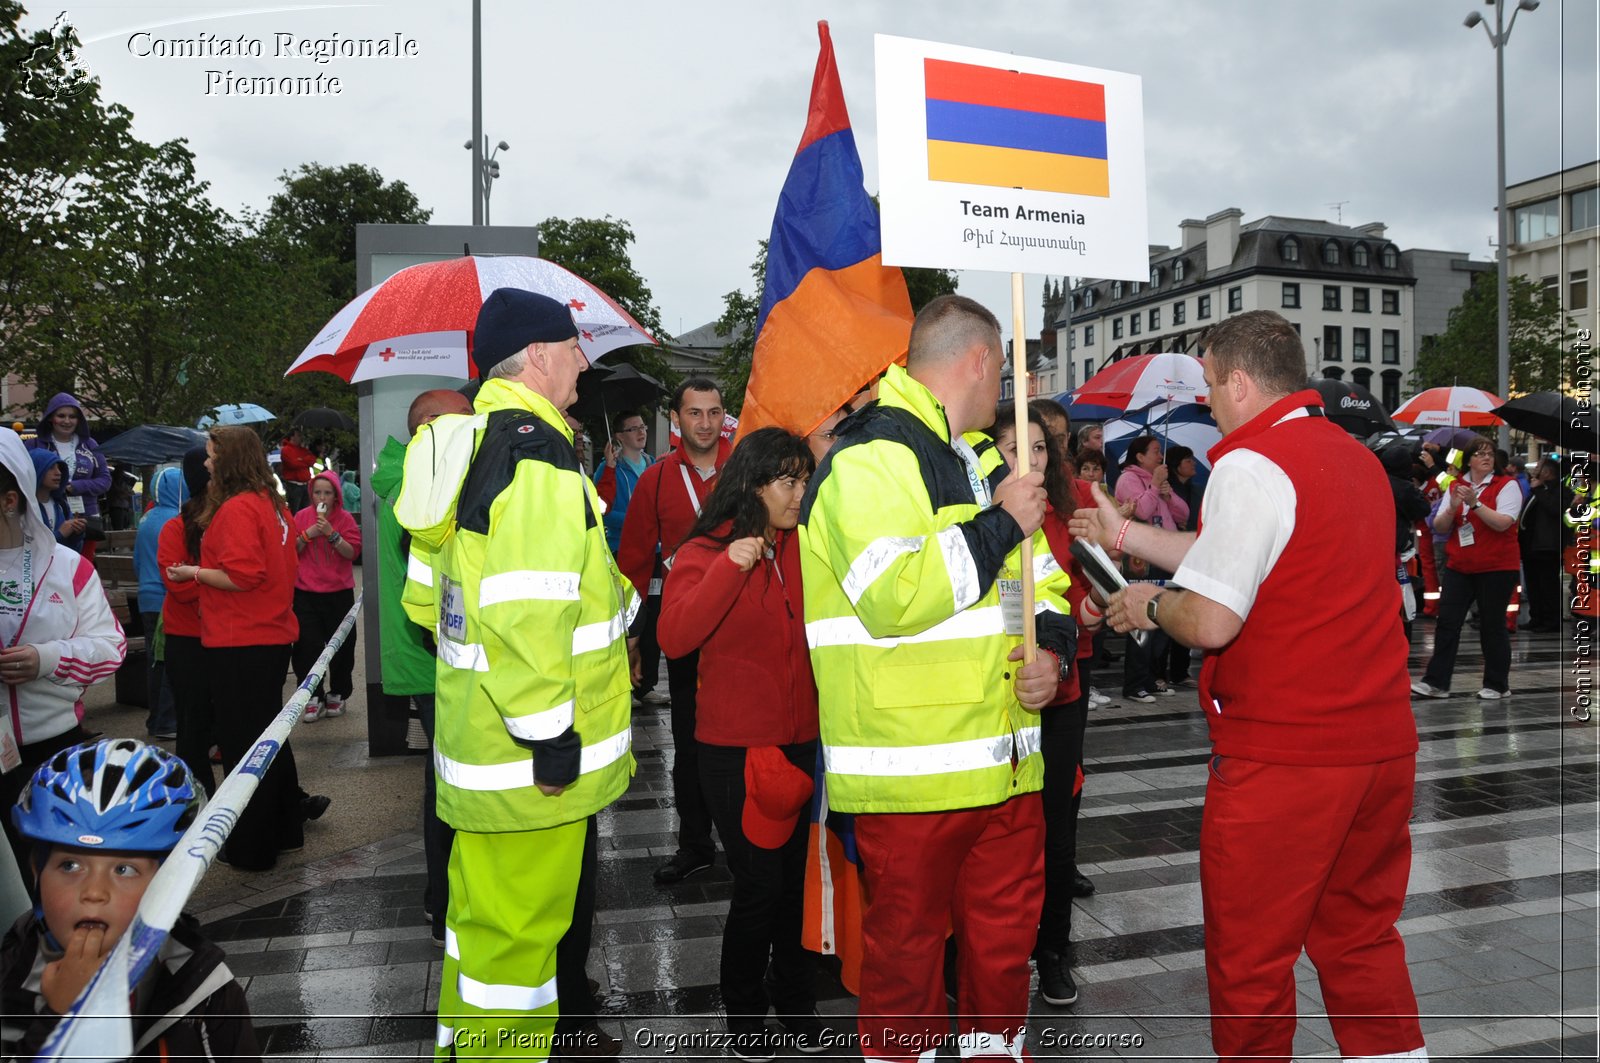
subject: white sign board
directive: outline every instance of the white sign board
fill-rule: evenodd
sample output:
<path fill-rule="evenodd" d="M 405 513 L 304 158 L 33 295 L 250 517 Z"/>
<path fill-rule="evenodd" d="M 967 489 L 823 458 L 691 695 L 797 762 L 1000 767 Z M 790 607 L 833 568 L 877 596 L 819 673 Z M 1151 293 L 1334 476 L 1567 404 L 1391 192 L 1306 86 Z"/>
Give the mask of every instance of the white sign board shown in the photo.
<path fill-rule="evenodd" d="M 940 43 L 876 35 L 876 77 L 883 258 L 884 264 L 1144 280 L 1149 270 L 1141 78 L 1134 75 Z"/>

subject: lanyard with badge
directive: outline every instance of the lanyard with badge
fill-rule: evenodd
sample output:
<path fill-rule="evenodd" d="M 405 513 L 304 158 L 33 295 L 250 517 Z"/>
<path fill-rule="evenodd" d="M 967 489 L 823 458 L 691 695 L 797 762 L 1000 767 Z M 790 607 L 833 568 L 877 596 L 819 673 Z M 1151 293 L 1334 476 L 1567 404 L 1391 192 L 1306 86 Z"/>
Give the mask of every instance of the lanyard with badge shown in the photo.
<path fill-rule="evenodd" d="M 1006 635 L 1021 636 L 1024 632 L 1023 581 L 1019 578 L 1012 578 L 1003 575 L 996 581 Z M 964 438 L 958 437 L 952 440 L 952 448 L 961 459 L 972 489 L 975 503 L 982 507 L 992 505 L 992 492 L 979 470 L 979 460 L 976 452 Z"/>
<path fill-rule="evenodd" d="M 1461 523 L 1458 528 L 1458 543 L 1463 549 L 1473 546 L 1475 542 L 1475 527 L 1472 522 L 1470 512 L 1464 503 L 1460 508 Z M 1469 477 L 1465 481 L 1475 492 L 1479 492 L 1490 481 L 1486 480 L 1481 484 L 1473 484 Z"/>

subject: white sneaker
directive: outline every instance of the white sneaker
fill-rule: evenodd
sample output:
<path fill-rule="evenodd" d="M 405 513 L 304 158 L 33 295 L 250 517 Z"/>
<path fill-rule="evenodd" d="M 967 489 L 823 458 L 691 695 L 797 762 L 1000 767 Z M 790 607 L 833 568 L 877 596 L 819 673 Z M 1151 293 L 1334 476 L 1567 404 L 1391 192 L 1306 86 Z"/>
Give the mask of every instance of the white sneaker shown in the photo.
<path fill-rule="evenodd" d="M 646 693 L 641 700 L 646 704 L 659 705 L 670 704 L 670 696 L 652 689 Z"/>
<path fill-rule="evenodd" d="M 323 704 L 321 700 L 313 697 L 305 706 L 302 721 L 308 723 L 317 721 L 323 716 Z"/>
<path fill-rule="evenodd" d="M 1479 699 L 1488 700 L 1500 700 L 1510 697 L 1511 693 L 1509 689 L 1505 691 L 1497 691 L 1491 688 L 1486 687 L 1479 690 L 1477 695 Z"/>
<path fill-rule="evenodd" d="M 1441 689 L 1433 686 L 1424 680 L 1419 679 L 1411 684 L 1411 690 L 1413 694 L 1426 698 L 1443 698 L 1448 696 L 1448 690 Z"/>
<path fill-rule="evenodd" d="M 329 696 L 326 700 L 323 715 L 327 717 L 337 717 L 342 716 L 345 710 L 345 704 L 342 698 Z"/>

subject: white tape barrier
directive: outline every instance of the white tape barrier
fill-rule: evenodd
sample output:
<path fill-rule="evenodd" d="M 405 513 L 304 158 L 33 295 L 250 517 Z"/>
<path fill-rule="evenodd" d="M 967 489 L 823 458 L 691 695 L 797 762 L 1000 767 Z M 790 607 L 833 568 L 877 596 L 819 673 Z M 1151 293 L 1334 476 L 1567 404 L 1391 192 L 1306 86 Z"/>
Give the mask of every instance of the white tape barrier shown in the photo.
<path fill-rule="evenodd" d="M 129 1002 L 131 990 L 155 962 L 160 949 L 192 893 L 215 858 L 270 765 L 291 732 L 334 655 L 353 630 L 363 601 L 359 596 L 299 687 L 248 753 L 223 782 L 163 864 L 144 895 L 133 922 L 68 1013 L 64 1015 L 36 1058 L 37 1063 L 70 1059 L 77 1063 L 122 1061 L 134 1053 Z"/>

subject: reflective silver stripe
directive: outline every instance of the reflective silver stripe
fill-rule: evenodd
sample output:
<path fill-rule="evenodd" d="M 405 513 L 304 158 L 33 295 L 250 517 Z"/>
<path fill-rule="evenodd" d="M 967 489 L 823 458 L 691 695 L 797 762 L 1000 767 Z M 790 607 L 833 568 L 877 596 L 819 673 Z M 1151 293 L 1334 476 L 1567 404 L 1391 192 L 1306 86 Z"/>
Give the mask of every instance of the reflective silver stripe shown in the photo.
<path fill-rule="evenodd" d="M 1041 728 L 1037 726 L 1028 726 L 1019 728 L 1016 735 L 1016 756 L 1019 761 L 1041 750 Z"/>
<path fill-rule="evenodd" d="M 906 554 L 919 552 L 925 544 L 924 537 L 882 537 L 867 545 L 852 563 L 841 586 L 852 605 L 857 604 L 864 593 L 895 561 Z"/>
<path fill-rule="evenodd" d="M 1013 750 L 1013 736 L 1007 734 L 994 737 L 916 746 L 882 747 L 824 745 L 825 769 L 832 774 L 897 777 L 979 770 L 1010 763 Z"/>
<path fill-rule="evenodd" d="M 607 621 L 579 626 L 574 629 L 572 651 L 575 656 L 583 653 L 606 648 L 610 646 L 627 632 L 627 623 L 620 612 Z"/>
<path fill-rule="evenodd" d="M 445 930 L 445 951 L 448 957 L 460 961 L 460 955 L 457 936 L 453 930 L 447 926 Z"/>
<path fill-rule="evenodd" d="M 471 978 L 463 973 L 458 973 L 457 982 L 458 995 L 462 1002 L 483 1010 L 530 1012 L 554 1004 L 556 1000 L 556 982 L 554 978 L 539 986 L 485 983 Z"/>
<path fill-rule="evenodd" d="M 550 709 L 517 717 L 505 717 L 502 722 L 513 737 L 528 741 L 543 741 L 557 738 L 573 724 L 574 703 L 571 699 Z"/>
<path fill-rule="evenodd" d="M 610 737 L 583 747 L 580 760 L 580 772 L 586 774 L 603 768 L 627 755 L 631 747 L 632 734 L 630 726 Z"/>
<path fill-rule="evenodd" d="M 1035 604 L 1035 615 L 1047 612 L 1065 615 L 1065 611 L 1048 599 L 1041 598 L 1037 598 Z"/>
<path fill-rule="evenodd" d="M 636 593 L 630 597 L 628 608 L 626 608 L 624 619 L 624 628 L 630 627 L 637 617 L 642 605 L 642 596 Z"/>
<path fill-rule="evenodd" d="M 980 579 L 976 564 L 964 535 L 959 526 L 953 526 L 940 532 L 936 536 L 950 580 L 955 610 L 964 610 L 978 601 L 980 597 L 979 583 Z"/>
<path fill-rule="evenodd" d="M 453 1044 L 455 1028 L 441 1023 L 436 1026 L 436 1046 L 439 1048 L 449 1048 Z"/>
<path fill-rule="evenodd" d="M 1062 571 L 1060 566 L 1052 554 L 1046 552 L 1034 555 L 1033 566 L 1034 579 L 1036 583 L 1043 582 L 1052 576 Z"/>
<path fill-rule="evenodd" d="M 478 603 L 480 609 L 496 604 L 524 600 L 546 600 L 577 601 L 579 597 L 579 573 L 529 570 L 516 570 L 485 577 L 480 581 Z"/>
<path fill-rule="evenodd" d="M 429 587 L 433 586 L 433 573 L 431 567 L 420 558 L 413 553 L 408 552 L 407 563 L 407 579 Z"/>
<path fill-rule="evenodd" d="M 481 644 L 458 643 L 448 639 L 437 640 L 438 657 L 449 666 L 457 669 L 484 672 L 489 671 L 486 652 Z"/>
<path fill-rule="evenodd" d="M 808 643 L 812 649 L 848 645 L 868 645 L 884 648 L 892 648 L 900 645 L 975 638 L 1004 634 L 1005 630 L 1001 607 L 997 605 L 978 609 L 968 609 L 915 635 L 879 638 L 872 637 L 859 618 L 853 615 L 816 620 L 806 625 Z"/>
<path fill-rule="evenodd" d="M 507 763 L 481 765 L 467 763 L 450 758 L 435 748 L 435 768 L 441 780 L 456 788 L 474 791 L 503 791 L 535 786 L 531 757 Z M 625 756 L 631 748 L 631 727 L 583 748 L 580 759 L 580 774 L 587 774 L 605 767 Z"/>

